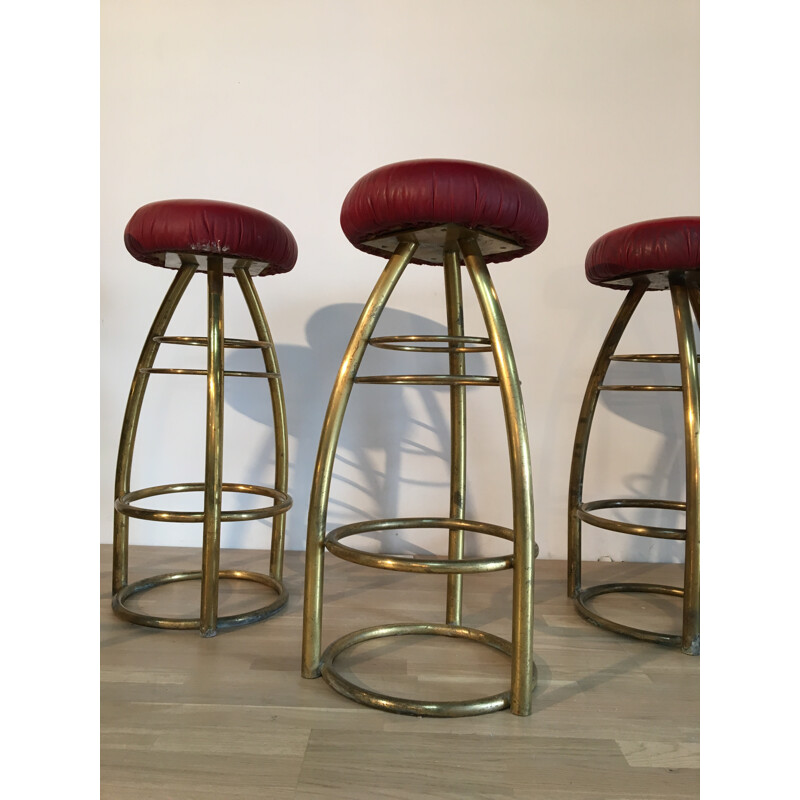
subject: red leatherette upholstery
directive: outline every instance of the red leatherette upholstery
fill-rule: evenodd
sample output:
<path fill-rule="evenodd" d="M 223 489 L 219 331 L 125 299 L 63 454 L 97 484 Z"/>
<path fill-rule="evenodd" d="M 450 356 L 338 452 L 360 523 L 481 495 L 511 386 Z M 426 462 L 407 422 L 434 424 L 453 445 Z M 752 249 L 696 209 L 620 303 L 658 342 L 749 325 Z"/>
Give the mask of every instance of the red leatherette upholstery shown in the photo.
<path fill-rule="evenodd" d="M 523 249 L 487 255 L 485 260 L 496 262 L 507 261 L 532 252 L 544 241 L 548 228 L 548 211 L 540 195 L 529 183 L 504 170 L 474 162 L 454 160 L 424 159 L 396 163 L 381 167 L 362 177 L 351 189 L 344 200 L 341 212 L 341 226 L 349 241 L 361 250 L 386 257 L 386 253 L 363 243 L 386 234 L 425 228 L 445 224 L 455 224 L 500 235 L 517 243 Z"/>
<path fill-rule="evenodd" d="M 700 270 L 700 217 L 675 217 L 644 221 L 616 229 L 600 237 L 588 250 L 585 265 L 587 279 L 594 284 L 605 285 L 609 282 L 673 270 Z M 628 279 L 625 284 L 619 284 L 611 288 L 624 288 L 632 282 Z M 665 288 L 662 282 L 652 288 Z"/>
<path fill-rule="evenodd" d="M 233 203 L 205 200 L 177 199 L 150 203 L 137 210 L 126 227 L 124 237 L 126 247 L 134 258 L 158 266 L 173 266 L 164 262 L 167 253 L 190 254 L 200 256 L 221 255 L 227 260 L 244 260 L 252 262 L 250 270 L 259 275 L 269 275 L 287 272 L 293 268 L 297 257 L 297 247 L 294 237 L 285 225 L 270 215 L 255 209 Z M 257 271 L 251 269 L 260 265 L 264 267 Z"/>

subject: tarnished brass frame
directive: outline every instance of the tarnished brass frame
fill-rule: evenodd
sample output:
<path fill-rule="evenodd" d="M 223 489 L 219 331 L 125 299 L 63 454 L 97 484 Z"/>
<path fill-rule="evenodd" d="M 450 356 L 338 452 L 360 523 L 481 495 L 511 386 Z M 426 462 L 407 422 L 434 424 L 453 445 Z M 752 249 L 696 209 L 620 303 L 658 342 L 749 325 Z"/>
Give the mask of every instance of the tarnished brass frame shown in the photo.
<path fill-rule="evenodd" d="M 510 707 L 510 690 L 473 700 L 455 701 L 431 701 L 408 699 L 371 691 L 344 678 L 334 667 L 335 660 L 344 651 L 363 642 L 382 638 L 407 635 L 438 635 L 455 638 L 462 638 L 487 645 L 511 657 L 512 647 L 510 642 L 492 634 L 472 628 L 443 624 L 421 623 L 397 623 L 359 630 L 338 639 L 328 646 L 322 656 L 321 674 L 324 680 L 339 693 L 359 703 L 382 710 L 407 715 L 451 718 L 484 714 Z"/>
<path fill-rule="evenodd" d="M 288 434 L 280 372 L 266 318 L 247 266 L 233 268 L 259 339 L 224 339 L 223 306 L 223 258 L 210 255 L 207 261 L 208 305 L 208 336 L 165 336 L 166 329 L 182 296 L 198 265 L 194 260 L 184 260 L 164 298 L 148 334 L 134 375 L 123 422 L 115 483 L 113 594 L 112 609 L 124 620 L 153 627 L 198 628 L 203 636 L 214 636 L 218 629 L 248 624 L 266 618 L 286 604 L 286 593 L 282 583 L 285 515 L 293 502 L 287 492 L 288 462 Z M 134 446 L 143 399 L 151 373 L 205 375 L 207 384 L 205 477 L 203 483 L 170 484 L 131 491 L 130 480 Z M 276 453 L 275 488 L 222 482 L 222 454 L 224 377 L 267 377 L 272 401 Z M 161 522 L 200 522 L 203 526 L 202 569 L 198 572 L 180 572 L 128 583 L 129 517 Z M 219 569 L 220 527 L 222 522 L 269 518 L 273 519 L 269 574 Z M 171 581 L 192 579 L 201 581 L 200 616 L 181 620 L 164 618 L 127 609 L 123 602 L 131 596 Z M 218 618 L 219 578 L 250 580 L 267 586 L 279 593 L 276 601 L 254 611 Z M 153 365 L 161 343 L 207 347 L 207 370 L 157 369 Z M 132 503 L 158 495 L 202 490 L 204 497 L 203 512 L 179 512 L 142 508 Z M 266 369 L 265 373 L 224 371 L 225 348 L 260 348 Z M 222 492 L 241 492 L 273 498 L 273 506 L 227 512 L 222 510 Z"/>
<path fill-rule="evenodd" d="M 657 643 L 680 646 L 683 652 L 692 655 L 699 654 L 699 395 L 698 355 L 695 347 L 692 311 L 699 326 L 700 299 L 698 279 L 695 273 L 670 272 L 669 281 L 679 354 L 649 354 L 615 355 L 615 350 L 634 312 L 648 288 L 647 281 L 635 282 L 627 293 L 602 345 L 589 380 L 580 413 L 573 450 L 568 501 L 568 591 L 581 615 L 594 624 L 614 632 Z M 600 392 L 607 391 L 681 391 L 683 397 L 686 470 L 686 502 L 637 498 L 583 501 L 583 484 L 590 431 Z M 584 589 L 581 584 L 582 523 L 624 534 L 685 541 L 684 588 L 654 584 L 605 584 Z M 683 597 L 682 630 L 680 635 L 655 632 L 624 625 L 607 618 L 587 606 L 588 601 L 598 596 L 616 592 L 652 592 Z M 619 385 L 603 385 L 611 361 L 662 363 L 679 363 L 681 368 L 681 386 Z M 637 525 L 608 519 L 591 512 L 605 508 L 655 508 L 682 511 L 687 519 L 685 529 Z"/>
<path fill-rule="evenodd" d="M 366 303 L 347 348 L 332 391 L 322 429 L 310 499 L 306 561 L 303 638 L 302 676 L 311 679 L 326 673 L 329 685 L 352 699 L 393 712 L 437 716 L 454 716 L 483 713 L 508 706 L 515 715 L 531 714 L 531 697 L 535 681 L 532 641 L 534 543 L 532 482 L 529 450 L 520 383 L 505 321 L 478 242 L 471 233 L 457 228 L 458 236 L 446 249 L 444 258 L 448 337 L 372 337 L 373 330 L 393 290 L 417 248 L 417 241 L 401 239 Z M 469 571 L 482 572 L 513 566 L 512 635 L 509 652 L 512 661 L 510 692 L 465 703 L 422 702 L 375 695 L 340 678 L 329 666 L 338 653 L 360 640 L 361 631 L 339 640 L 322 654 L 321 641 L 322 619 L 323 556 L 326 546 L 335 554 L 360 564 L 407 571 L 448 573 L 446 625 L 382 626 L 370 638 L 408 633 L 438 633 L 474 637 L 460 627 L 462 574 Z M 335 453 L 348 399 L 355 382 L 451 386 L 451 498 L 450 517 L 368 521 L 340 528 L 326 536 L 327 511 Z M 514 512 L 513 556 L 494 559 L 463 559 L 463 530 L 501 531 L 500 527 L 464 520 L 466 445 L 465 386 L 494 383 L 500 387 L 507 431 Z M 338 539 L 360 532 L 418 526 L 421 519 L 432 527 L 445 527 L 451 532 L 447 559 L 414 559 L 365 553 L 342 545 Z M 419 342 L 444 342 L 448 346 L 435 348 L 449 354 L 450 375 L 356 377 L 367 345 L 372 343 L 392 349 L 419 349 Z M 463 258 L 479 302 L 498 377 L 465 375 L 464 353 L 479 348 L 459 346 L 471 344 L 484 345 L 482 337 L 464 337 L 459 260 Z"/>
<path fill-rule="evenodd" d="M 128 584 L 112 597 L 112 608 L 117 616 L 129 622 L 149 627 L 180 630 L 201 629 L 202 618 L 183 618 L 159 617 L 135 611 L 127 606 L 126 602 L 135 595 L 157 587 L 189 580 L 202 580 L 202 571 L 171 573 L 155 576 Z M 218 616 L 216 622 L 216 630 L 229 629 L 261 621 L 275 614 L 285 606 L 288 600 L 288 595 L 281 581 L 273 577 L 257 572 L 238 570 L 220 570 L 219 579 L 240 580 L 254 582 L 265 586 L 277 592 L 277 597 L 270 603 L 258 609 L 233 615 Z"/>

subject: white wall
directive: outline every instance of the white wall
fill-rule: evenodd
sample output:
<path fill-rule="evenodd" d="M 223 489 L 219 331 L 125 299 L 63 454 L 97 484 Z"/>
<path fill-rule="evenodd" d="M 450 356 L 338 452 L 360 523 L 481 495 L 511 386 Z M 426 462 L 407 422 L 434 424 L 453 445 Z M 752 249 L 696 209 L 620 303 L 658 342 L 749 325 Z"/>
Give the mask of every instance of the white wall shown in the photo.
<path fill-rule="evenodd" d="M 105 0 L 102 4 L 101 541 L 111 541 L 115 453 L 130 379 L 147 329 L 173 273 L 139 263 L 126 254 L 121 233 L 132 212 L 147 201 L 176 197 L 204 197 L 238 202 L 266 210 L 288 224 L 298 241 L 300 257 L 293 273 L 257 281 L 278 349 L 288 403 L 293 507 L 288 516 L 288 547 L 303 549 L 311 474 L 323 415 L 338 363 L 361 306 L 379 273 L 380 261 L 352 249 L 338 226 L 340 203 L 355 180 L 378 165 L 415 157 L 451 157 L 482 161 L 513 171 L 535 185 L 550 209 L 550 234 L 538 252 L 492 269 L 522 375 L 534 470 L 537 536 L 543 558 L 566 557 L 566 488 L 577 413 L 597 349 L 623 295 L 587 284 L 582 263 L 589 244 L 606 230 L 645 218 L 699 213 L 699 12 L 697 0 L 338 0 Z M 365 386 L 356 388 L 346 421 L 329 515 L 331 524 L 373 517 L 447 513 L 447 390 Z M 587 496 L 658 495 L 681 498 L 683 477 L 679 396 L 634 395 L 604 398 L 590 452 Z M 203 379 L 153 376 L 145 403 L 133 474 L 134 487 L 202 479 Z M 497 390 L 469 389 L 470 461 L 467 515 L 501 524 L 511 522 L 504 433 Z M 260 381 L 230 379 L 226 385 L 225 481 L 271 482 L 271 427 L 268 396 Z M 438 332 L 444 324 L 442 275 L 435 267 L 410 267 L 379 326 L 380 334 Z M 666 353 L 675 347 L 667 294 L 651 295 L 622 349 Z M 681 545 L 591 532 L 584 555 L 629 560 L 681 560 Z M 199 545 L 200 527 L 131 521 L 134 543 Z M 206 290 L 198 276 L 179 309 L 169 332 L 203 335 Z M 447 359 L 426 360 L 374 350 L 363 369 L 443 369 Z M 263 547 L 268 538 L 267 522 L 223 525 L 223 546 Z M 251 337 L 251 328 L 235 282 L 226 281 L 226 334 Z M 161 365 L 193 365 L 204 355 L 199 348 L 162 348 Z M 440 548 L 444 539 L 405 536 L 415 550 Z M 466 332 L 482 336 L 482 322 L 470 303 Z M 245 364 L 249 355 L 229 350 L 229 358 Z M 495 543 L 472 545 L 495 553 Z"/>

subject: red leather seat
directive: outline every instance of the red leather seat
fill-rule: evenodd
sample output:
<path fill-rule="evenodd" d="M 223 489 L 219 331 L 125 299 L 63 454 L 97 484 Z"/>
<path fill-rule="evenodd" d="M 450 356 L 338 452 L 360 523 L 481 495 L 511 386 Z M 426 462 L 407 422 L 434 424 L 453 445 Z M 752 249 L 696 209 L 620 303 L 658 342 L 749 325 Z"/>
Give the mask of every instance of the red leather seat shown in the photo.
<path fill-rule="evenodd" d="M 126 227 L 124 234 L 125 245 L 135 259 L 158 266 L 177 268 L 181 266 L 179 254 L 198 256 L 199 271 L 205 271 L 205 257 L 209 255 L 223 255 L 223 273 L 233 274 L 233 266 L 247 266 L 251 274 L 263 276 L 288 272 L 294 267 L 297 257 L 297 246 L 294 237 L 285 225 L 267 213 L 245 206 L 226 202 L 206 200 L 178 199 L 149 203 L 136 211 Z"/>
<path fill-rule="evenodd" d="M 515 243 L 516 249 L 484 254 L 486 262 L 502 262 L 530 253 L 544 241 L 548 228 L 548 211 L 540 195 L 529 183 L 507 171 L 479 163 L 456 160 L 424 159 L 394 163 L 378 168 L 361 178 L 351 189 L 344 200 L 340 218 L 343 231 L 352 244 L 363 251 L 385 257 L 387 252 L 366 243 L 383 235 L 452 224 L 499 236 Z M 415 258 L 416 263 L 429 263 Z"/>
<path fill-rule="evenodd" d="M 594 242 L 588 250 L 585 263 L 586 277 L 591 283 L 616 288 L 626 288 L 632 285 L 634 277 L 648 280 L 651 290 L 665 289 L 668 285 L 667 274 L 670 270 L 700 270 L 700 217 L 673 217 L 639 222 L 610 231 Z"/>

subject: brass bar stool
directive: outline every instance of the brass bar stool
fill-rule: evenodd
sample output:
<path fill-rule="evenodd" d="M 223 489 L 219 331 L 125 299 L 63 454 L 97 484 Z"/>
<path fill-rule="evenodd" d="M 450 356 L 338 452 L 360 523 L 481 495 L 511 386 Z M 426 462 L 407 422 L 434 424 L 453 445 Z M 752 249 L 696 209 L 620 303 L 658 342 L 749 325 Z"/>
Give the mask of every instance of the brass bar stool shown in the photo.
<path fill-rule="evenodd" d="M 538 193 L 526 182 L 503 170 L 472 162 L 421 159 L 381 167 L 359 180 L 349 192 L 342 207 L 341 222 L 346 236 L 359 249 L 389 260 L 362 312 L 348 346 L 332 392 L 322 430 L 311 494 L 307 537 L 302 675 L 307 678 L 321 677 L 338 692 L 365 705 L 403 714 L 448 717 L 485 713 L 510 706 L 513 714 L 530 715 L 535 675 L 532 647 L 533 580 L 535 554 L 532 483 L 527 430 L 518 375 L 507 327 L 485 262 L 504 262 L 531 252 L 545 240 L 548 223 L 547 208 Z M 334 457 L 348 400 L 354 383 L 449 386 L 451 411 L 451 484 L 448 517 L 381 519 L 346 525 L 325 534 Z M 489 645 L 511 656 L 511 690 L 475 700 L 439 702 L 406 699 L 372 692 L 345 679 L 335 668 L 336 656 L 356 644 L 373 639 L 414 634 L 429 634 L 464 638 Z M 446 623 L 400 623 L 359 630 L 333 642 L 321 653 L 324 549 L 339 557 L 372 568 L 448 575 Z M 513 497 L 513 530 L 465 518 L 466 432 L 466 386 L 500 386 L 507 429 Z M 379 318 L 406 266 L 411 262 L 444 266 L 448 335 L 371 337 Z M 512 641 L 461 624 L 461 575 L 487 572 L 513 568 Z M 387 554 L 375 555 L 345 545 L 342 540 L 358 533 L 429 528 L 449 530 L 449 557 L 422 559 Z M 394 350 L 447 353 L 450 374 L 357 376 L 366 347 L 370 345 Z M 489 337 L 464 336 L 461 276 L 462 260 L 473 283 Z M 512 541 L 514 554 L 496 557 L 464 558 L 463 531 L 472 531 Z M 498 376 L 468 375 L 464 357 L 471 352 L 492 352 Z"/>
<path fill-rule="evenodd" d="M 272 615 L 286 604 L 287 594 L 282 583 L 285 515 L 293 502 L 287 493 L 288 443 L 283 392 L 275 349 L 263 309 L 251 277 L 289 272 L 295 264 L 298 249 L 291 233 L 280 221 L 260 211 L 231 203 L 201 200 L 170 200 L 147 204 L 135 212 L 125 230 L 125 243 L 129 253 L 142 262 L 178 270 L 149 331 L 134 375 L 123 422 L 116 472 L 115 494 L 112 607 L 117 616 L 134 623 L 158 628 L 197 629 L 207 638 L 219 630 L 256 622 Z M 130 480 L 135 439 L 144 396 L 150 374 L 207 375 L 207 414 L 204 483 L 168 484 L 131 491 Z M 222 482 L 223 398 L 224 378 L 228 376 L 267 378 L 270 387 L 276 443 L 275 488 Z M 159 575 L 128 584 L 129 517 L 153 521 L 203 524 L 202 570 Z M 269 575 L 248 571 L 219 569 L 221 523 L 273 517 Z M 132 596 L 155 587 L 187 580 L 201 580 L 200 616 L 195 618 L 157 617 L 131 609 L 126 603 Z M 208 294 L 208 337 L 165 336 L 167 326 L 191 278 L 197 272 L 207 272 Z M 278 594 L 270 604 L 250 612 L 218 617 L 219 578 L 251 581 L 263 585 Z M 223 275 L 235 275 L 256 329 L 257 340 L 224 339 Z M 154 363 L 161 344 L 207 347 L 207 370 L 155 368 Z M 203 492 L 204 511 L 178 512 L 146 508 L 135 503 L 157 496 L 186 492 Z M 261 350 L 266 372 L 224 371 L 224 348 L 252 348 Z M 272 504 L 248 510 L 223 511 L 222 492 L 247 493 L 270 499 Z"/>
<path fill-rule="evenodd" d="M 590 283 L 628 291 L 600 350 L 588 384 L 579 417 L 572 459 L 569 492 L 568 590 L 580 615 L 600 627 L 639 639 L 680 647 L 684 653 L 695 655 L 700 651 L 699 508 L 699 374 L 692 315 L 700 325 L 700 222 L 698 216 L 650 220 L 618 229 L 601 237 L 590 247 L 586 259 L 586 274 Z M 588 441 L 600 391 L 682 391 L 683 401 L 686 477 L 686 501 L 631 498 L 620 498 L 583 502 L 583 487 Z M 581 582 L 581 527 L 582 523 L 623 534 L 685 541 L 684 587 L 645 583 L 612 583 L 583 588 Z M 616 592 L 654 593 L 683 597 L 682 631 L 681 635 L 656 632 L 613 622 L 588 606 L 593 597 Z M 679 354 L 614 355 L 621 337 L 645 292 L 670 289 L 678 343 Z M 604 379 L 612 361 L 647 363 L 680 363 L 681 385 L 605 385 Z M 667 509 L 685 512 L 685 529 L 633 524 L 609 519 L 595 512 L 615 508 Z"/>

